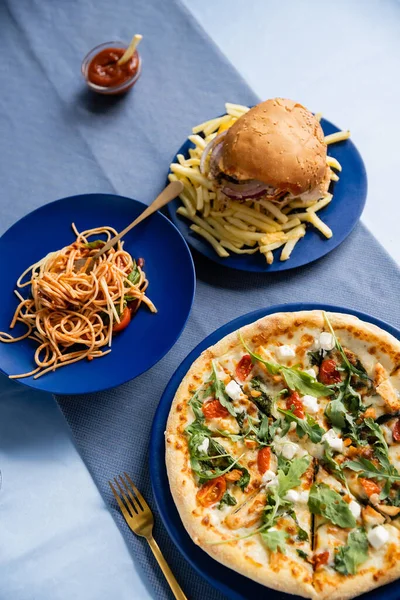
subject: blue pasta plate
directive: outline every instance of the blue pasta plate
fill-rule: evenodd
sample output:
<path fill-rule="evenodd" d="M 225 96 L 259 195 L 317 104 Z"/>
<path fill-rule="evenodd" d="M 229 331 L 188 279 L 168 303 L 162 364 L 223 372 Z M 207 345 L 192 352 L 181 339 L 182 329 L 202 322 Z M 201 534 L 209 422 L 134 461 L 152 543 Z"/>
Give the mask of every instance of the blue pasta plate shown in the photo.
<path fill-rule="evenodd" d="M 55 394 L 79 394 L 95 392 L 114 387 L 131 380 L 150 368 L 164 356 L 175 343 L 183 329 L 190 313 L 195 291 L 195 274 L 192 258 L 185 241 L 175 226 L 162 213 L 155 213 L 126 235 L 124 239 L 124 248 L 134 258 L 144 258 L 144 270 L 149 283 L 146 293 L 158 310 L 155 314 L 142 304 L 126 329 L 113 336 L 111 352 L 107 355 L 62 366 L 36 379 L 32 376 L 18 380 L 23 384 Z M 40 260 L 49 253 L 60 249 L 73 243 L 76 239 L 70 224 L 74 223 L 79 232 L 98 227 L 109 226 L 120 232 L 143 211 L 145 205 L 133 199 L 109 194 L 85 194 L 61 199 L 43 206 L 24 217 L 10 228 L 0 239 L 0 253 L 5 257 L 0 272 L 0 287 L 2 291 L 2 302 L 0 308 L 0 331 L 14 336 L 24 334 L 24 325 L 20 322 L 10 331 L 9 326 L 19 301 L 14 293 L 17 279 L 32 264 Z M 32 338 L 13 343 L 0 342 L 0 370 L 7 375 L 24 374 L 35 368 L 34 353 L 38 345 Z M 29 297 L 30 287 L 20 290 L 24 298 Z"/>

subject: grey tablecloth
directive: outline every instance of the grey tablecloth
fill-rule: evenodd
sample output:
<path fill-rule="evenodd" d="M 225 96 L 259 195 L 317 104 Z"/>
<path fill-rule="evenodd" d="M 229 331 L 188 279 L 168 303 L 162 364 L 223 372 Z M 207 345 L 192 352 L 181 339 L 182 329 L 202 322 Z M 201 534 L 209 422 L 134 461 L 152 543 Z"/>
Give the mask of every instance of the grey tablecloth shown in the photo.
<path fill-rule="evenodd" d="M 0 170 L 2 185 L 0 227 L 2 231 L 30 210 L 58 197 L 92 191 L 115 192 L 149 202 L 163 186 L 169 161 L 186 136 L 192 125 L 221 112 L 225 100 L 253 104 L 257 99 L 178 1 L 152 0 L 129 2 L 125 0 L 58 0 L 54 2 L 38 0 L 10 0 L 0 4 L 0 51 L 3 58 L 0 62 Z M 79 449 L 102 493 L 111 501 L 106 482 L 110 476 L 123 470 L 129 471 L 151 504 L 150 475 L 147 460 L 150 427 L 157 403 L 168 380 L 182 359 L 203 337 L 228 320 L 260 307 L 277 303 L 299 301 L 329 302 L 363 310 L 400 326 L 398 303 L 400 284 L 398 269 L 366 229 L 359 224 L 353 234 L 335 251 L 313 265 L 285 274 L 270 276 L 239 273 L 222 269 L 200 257 L 196 257 L 198 284 L 193 310 L 184 333 L 169 354 L 149 372 L 129 384 L 100 395 L 57 399 L 75 436 Z M 144 63 L 143 76 L 131 95 L 113 100 L 90 96 L 80 80 L 79 72 L 82 56 L 93 46 L 109 39 L 129 39 L 134 31 L 140 31 L 144 37 L 141 48 Z M 167 558 L 191 600 L 215 600 L 221 596 L 209 587 L 185 562 L 169 541 L 162 524 L 157 520 L 156 535 Z M 128 533 L 117 511 L 114 516 L 127 539 L 135 561 L 139 562 L 154 588 L 154 598 L 170 598 L 167 586 L 150 553 L 140 540 Z"/>

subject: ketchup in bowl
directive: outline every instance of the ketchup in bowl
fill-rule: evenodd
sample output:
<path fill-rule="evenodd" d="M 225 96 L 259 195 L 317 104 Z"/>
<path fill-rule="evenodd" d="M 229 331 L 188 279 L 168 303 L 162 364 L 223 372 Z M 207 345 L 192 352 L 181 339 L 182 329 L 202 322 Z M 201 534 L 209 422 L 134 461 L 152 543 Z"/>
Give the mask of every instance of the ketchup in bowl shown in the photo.
<path fill-rule="evenodd" d="M 108 42 L 92 49 L 84 59 L 82 65 L 82 73 L 89 87 L 93 90 L 103 94 L 119 94 L 125 92 L 135 84 L 141 73 L 141 60 L 137 49 L 130 60 L 122 65 L 118 65 L 118 61 L 123 55 L 127 46 L 121 42 Z"/>

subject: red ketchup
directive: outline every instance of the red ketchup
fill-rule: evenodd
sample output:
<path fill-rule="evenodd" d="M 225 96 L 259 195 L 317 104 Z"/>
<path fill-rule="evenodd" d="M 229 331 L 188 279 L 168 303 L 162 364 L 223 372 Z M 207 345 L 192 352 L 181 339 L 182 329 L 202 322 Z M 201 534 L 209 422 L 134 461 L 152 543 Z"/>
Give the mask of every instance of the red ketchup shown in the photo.
<path fill-rule="evenodd" d="M 118 65 L 118 61 L 123 55 L 126 49 L 120 48 L 106 48 L 98 53 L 91 61 L 88 68 L 88 80 L 99 86 L 106 87 L 111 87 L 118 86 L 134 76 L 137 72 L 139 63 L 138 55 L 136 51 L 131 59 L 122 65 Z"/>
<path fill-rule="evenodd" d="M 82 65 L 82 72 L 86 80 L 89 87 L 93 90 L 103 94 L 119 94 L 124 92 L 131 88 L 136 82 L 140 74 L 141 68 L 141 58 L 136 50 L 132 57 L 126 62 L 122 64 L 117 64 L 125 52 L 127 48 L 117 46 L 118 42 L 115 42 L 116 46 L 112 46 L 113 41 L 99 46 L 93 49 L 85 58 Z"/>

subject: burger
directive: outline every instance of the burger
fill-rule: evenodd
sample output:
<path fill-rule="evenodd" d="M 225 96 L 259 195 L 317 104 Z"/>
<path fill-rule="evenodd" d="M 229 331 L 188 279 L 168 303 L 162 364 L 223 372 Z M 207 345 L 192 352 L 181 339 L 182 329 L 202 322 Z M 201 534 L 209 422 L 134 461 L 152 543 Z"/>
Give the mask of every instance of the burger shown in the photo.
<path fill-rule="evenodd" d="M 200 168 L 204 174 L 208 162 L 208 177 L 212 182 L 220 198 L 237 200 L 241 201 L 263 199 L 282 205 L 297 197 L 308 201 L 321 199 L 328 190 L 330 182 L 330 170 L 326 163 L 327 149 L 322 128 L 315 116 L 302 105 L 291 100 L 280 98 L 274 98 L 261 103 L 251 109 L 237 120 L 231 127 L 213 139 L 203 152 Z"/>

